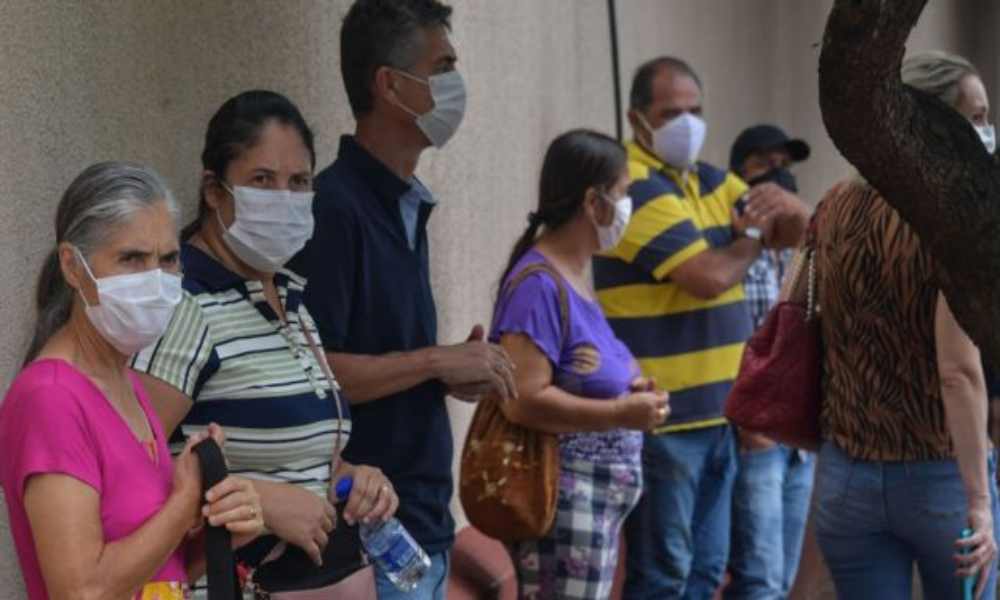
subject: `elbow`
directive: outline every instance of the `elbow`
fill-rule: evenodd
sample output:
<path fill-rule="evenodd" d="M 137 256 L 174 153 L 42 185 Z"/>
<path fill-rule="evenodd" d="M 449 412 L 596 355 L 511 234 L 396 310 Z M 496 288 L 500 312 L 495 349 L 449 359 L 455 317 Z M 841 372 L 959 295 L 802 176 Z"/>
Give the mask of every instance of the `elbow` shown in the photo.
<path fill-rule="evenodd" d="M 528 427 L 529 419 L 520 401 L 505 400 L 497 398 L 496 401 L 500 403 L 501 411 L 508 421 L 516 425 L 523 427 Z"/>
<path fill-rule="evenodd" d="M 985 378 L 980 364 L 955 364 L 943 365 L 939 370 L 943 398 L 962 396 L 982 397 L 985 402 L 986 393 Z"/>
<path fill-rule="evenodd" d="M 707 275 L 691 282 L 687 285 L 683 286 L 688 293 L 701 300 L 715 300 L 733 286 L 719 276 Z"/>
<path fill-rule="evenodd" d="M 77 585 L 72 585 L 65 593 L 52 596 L 71 600 L 114 600 L 116 596 L 113 591 L 96 581 L 92 581 Z"/>

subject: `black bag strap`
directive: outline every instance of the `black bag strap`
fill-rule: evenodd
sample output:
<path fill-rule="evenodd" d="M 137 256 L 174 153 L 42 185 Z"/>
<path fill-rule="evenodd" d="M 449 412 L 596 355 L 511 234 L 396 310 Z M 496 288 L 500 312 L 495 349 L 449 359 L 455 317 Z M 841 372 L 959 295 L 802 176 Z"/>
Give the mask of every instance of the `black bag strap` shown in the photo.
<path fill-rule="evenodd" d="M 230 532 L 224 527 L 215 527 L 206 523 L 205 546 L 209 600 L 237 600 L 242 597 L 240 590 Z M 209 490 L 228 476 L 228 471 L 222 451 L 214 439 L 208 438 L 192 448 L 199 460 L 201 468 L 203 490 Z"/>

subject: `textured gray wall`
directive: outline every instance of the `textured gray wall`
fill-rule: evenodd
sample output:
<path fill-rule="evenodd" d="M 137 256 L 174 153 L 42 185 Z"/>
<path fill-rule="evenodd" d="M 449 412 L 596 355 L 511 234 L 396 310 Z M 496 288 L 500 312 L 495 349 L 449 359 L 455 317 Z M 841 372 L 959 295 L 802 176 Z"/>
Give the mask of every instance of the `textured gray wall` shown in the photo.
<path fill-rule="evenodd" d="M 10 382 L 27 341 L 34 275 L 52 242 L 52 217 L 61 192 L 83 167 L 100 159 L 132 159 L 155 166 L 170 181 L 189 214 L 193 208 L 202 137 L 209 117 L 226 98 L 252 86 L 281 90 L 298 103 L 318 134 L 319 165 L 333 161 L 338 136 L 352 127 L 338 72 L 338 30 L 349 0 L 146 2 L 119 0 L 60 2 L 53 0 L 1 0 L 0 11 L 0 276 L 8 291 L 0 302 L 0 353 L 0 391 Z M 462 129 L 444 152 L 427 152 L 419 171 L 442 202 L 432 221 L 433 280 L 438 301 L 441 341 L 461 341 L 474 323 L 486 320 L 496 276 L 534 201 L 535 182 L 543 149 L 553 136 L 573 126 L 590 126 L 612 133 L 614 124 L 605 0 L 455 0 L 454 37 L 470 93 L 469 111 Z M 816 103 L 816 55 L 829 0 L 619 0 L 624 90 L 637 63 L 656 54 L 673 53 L 689 58 L 705 78 L 710 129 L 706 158 L 724 165 L 732 138 L 743 126 L 762 119 L 778 121 L 812 142 L 816 157 L 799 173 L 807 196 L 814 199 L 846 171 L 823 132 Z M 960 11 L 970 3 L 932 2 L 912 45 L 985 53 L 993 39 L 966 33 L 979 27 Z M 0 599 L 20 597 L 21 582 L 7 538 L 5 510 L 0 518 Z M 471 407 L 452 406 L 456 439 L 460 445 Z M 989 79 L 999 68 L 991 61 Z"/>

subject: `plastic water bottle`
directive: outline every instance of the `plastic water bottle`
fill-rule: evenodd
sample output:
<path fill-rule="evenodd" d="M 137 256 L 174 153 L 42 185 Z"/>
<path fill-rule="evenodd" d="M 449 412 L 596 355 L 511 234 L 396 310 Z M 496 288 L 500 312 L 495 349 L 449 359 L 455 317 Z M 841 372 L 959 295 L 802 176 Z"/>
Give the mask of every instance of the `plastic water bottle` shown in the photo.
<path fill-rule="evenodd" d="M 397 519 L 391 517 L 387 522 L 366 524 L 359 521 L 360 539 L 369 557 L 380 571 L 401 591 L 408 592 L 414 590 L 430 568 L 431 562 L 427 554 Z M 353 477 L 344 477 L 337 482 L 335 489 L 338 500 L 345 501 L 349 496 L 353 486 Z"/>

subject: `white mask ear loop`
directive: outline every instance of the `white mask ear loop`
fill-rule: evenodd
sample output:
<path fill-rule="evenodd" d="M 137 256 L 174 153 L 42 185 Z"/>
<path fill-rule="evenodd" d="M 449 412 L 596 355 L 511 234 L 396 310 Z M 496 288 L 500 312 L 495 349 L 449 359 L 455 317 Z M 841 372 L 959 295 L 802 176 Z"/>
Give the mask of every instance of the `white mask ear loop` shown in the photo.
<path fill-rule="evenodd" d="M 651 125 L 642 113 L 636 111 L 635 113 L 637 118 L 646 130 L 649 136 L 649 143 L 644 145 L 646 150 L 654 154 L 655 156 L 655 151 L 653 150 L 655 134 L 654 130 Z"/>
<path fill-rule="evenodd" d="M 221 217 L 221 210 L 218 208 L 213 209 L 216 215 L 218 223 L 222 231 L 225 232 L 229 229 L 224 223 Z M 230 194 L 234 201 L 234 213 L 235 211 L 235 194 L 234 190 L 229 187 L 224 181 L 218 179 L 218 184 Z"/>
<path fill-rule="evenodd" d="M 408 107 L 401 101 L 395 98 L 392 103 L 399 108 L 415 119 L 419 119 L 421 115 L 417 113 Z M 429 88 L 430 86 L 429 82 L 423 80 L 403 70 L 393 68 L 392 71 L 402 75 L 407 78 L 422 84 Z M 395 92 L 394 87 L 393 90 Z"/>
<path fill-rule="evenodd" d="M 96 289 L 98 282 L 87 261 L 82 254 L 78 247 L 72 246 L 77 259 L 82 263 L 88 276 L 89 276 L 94 283 Z M 91 306 L 87 300 L 81 288 L 77 290 L 86 307 L 90 307 Z"/>

